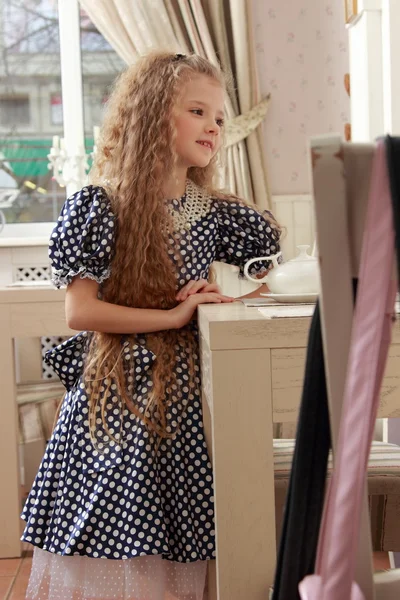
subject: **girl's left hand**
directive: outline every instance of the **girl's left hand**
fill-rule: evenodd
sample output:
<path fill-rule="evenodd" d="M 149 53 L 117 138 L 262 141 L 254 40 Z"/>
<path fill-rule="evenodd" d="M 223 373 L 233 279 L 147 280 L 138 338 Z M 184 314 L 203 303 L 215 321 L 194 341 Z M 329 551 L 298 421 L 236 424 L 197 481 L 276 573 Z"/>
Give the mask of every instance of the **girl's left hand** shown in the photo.
<path fill-rule="evenodd" d="M 183 286 L 176 296 L 176 300 L 179 302 L 183 302 L 190 296 L 199 292 L 204 293 L 208 293 L 213 292 L 221 295 L 221 290 L 219 286 L 215 283 L 209 283 L 207 280 L 201 279 L 199 280 L 192 280 Z"/>

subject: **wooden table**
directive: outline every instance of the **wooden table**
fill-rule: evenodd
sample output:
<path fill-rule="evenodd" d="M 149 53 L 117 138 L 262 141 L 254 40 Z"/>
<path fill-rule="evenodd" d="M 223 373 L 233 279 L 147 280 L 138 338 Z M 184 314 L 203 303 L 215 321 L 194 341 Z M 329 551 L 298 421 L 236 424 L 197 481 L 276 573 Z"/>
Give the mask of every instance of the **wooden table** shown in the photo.
<path fill-rule="evenodd" d="M 248 308 L 238 302 L 230 305 L 204 305 L 199 308 L 203 378 L 205 428 L 214 465 L 216 515 L 218 596 L 211 591 L 211 600 L 265 600 L 272 582 L 276 556 L 272 424 L 276 422 L 292 422 L 296 420 L 302 386 L 305 351 L 310 318 L 265 319 L 256 308 Z M 1 384 L 0 457 L 1 509 L 0 558 L 20 556 L 20 493 L 17 445 L 17 418 L 13 339 L 46 335 L 69 335 L 73 333 L 65 324 L 64 309 L 65 290 L 43 289 L 0 289 L 0 362 Z M 394 337 L 386 372 L 381 404 L 381 416 L 400 416 L 400 410 L 396 406 L 400 375 L 400 327 L 394 326 Z"/>
<path fill-rule="evenodd" d="M 256 308 L 246 308 L 241 302 L 228 305 L 204 305 L 199 307 L 199 313 L 206 436 L 213 456 L 216 515 L 217 556 L 216 567 L 216 590 L 212 591 L 210 600 L 265 600 L 273 580 L 276 558 L 273 449 L 272 423 L 294 422 L 297 417 L 302 388 L 307 340 L 310 317 L 266 319 Z M 395 325 L 382 391 L 379 417 L 400 417 L 399 389 L 400 385 L 400 327 Z"/>

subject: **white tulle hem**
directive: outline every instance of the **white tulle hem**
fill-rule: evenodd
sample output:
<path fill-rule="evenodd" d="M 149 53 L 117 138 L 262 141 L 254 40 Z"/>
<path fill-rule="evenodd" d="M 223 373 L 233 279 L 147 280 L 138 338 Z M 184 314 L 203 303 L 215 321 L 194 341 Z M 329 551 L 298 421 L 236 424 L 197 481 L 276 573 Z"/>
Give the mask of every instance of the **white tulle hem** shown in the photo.
<path fill-rule="evenodd" d="M 206 600 L 206 585 L 207 561 L 199 561 L 192 563 L 180 563 L 164 560 L 159 556 L 147 556 L 123 560 L 113 560 L 75 556 L 59 556 L 35 547 L 30 578 L 27 590 L 26 600 Z"/>

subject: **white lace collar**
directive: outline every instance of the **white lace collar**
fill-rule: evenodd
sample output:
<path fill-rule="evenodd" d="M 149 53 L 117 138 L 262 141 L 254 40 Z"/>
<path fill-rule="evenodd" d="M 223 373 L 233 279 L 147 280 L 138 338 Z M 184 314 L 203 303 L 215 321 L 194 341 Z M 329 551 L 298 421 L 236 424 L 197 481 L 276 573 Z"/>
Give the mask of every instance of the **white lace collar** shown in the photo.
<path fill-rule="evenodd" d="M 174 225 L 174 229 L 178 232 L 186 230 L 190 230 L 194 223 L 209 214 L 211 207 L 211 197 L 208 192 L 188 179 L 186 185 L 185 195 L 182 202 L 168 202 L 167 209 L 172 218 Z"/>

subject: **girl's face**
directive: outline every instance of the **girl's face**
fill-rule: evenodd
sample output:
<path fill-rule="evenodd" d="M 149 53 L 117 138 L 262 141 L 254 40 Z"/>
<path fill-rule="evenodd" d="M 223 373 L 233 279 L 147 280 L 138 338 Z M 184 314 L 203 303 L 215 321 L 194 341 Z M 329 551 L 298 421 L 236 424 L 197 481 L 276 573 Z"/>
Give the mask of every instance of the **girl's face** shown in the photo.
<path fill-rule="evenodd" d="M 221 134 L 224 118 L 224 105 L 225 93 L 220 84 L 215 80 L 203 75 L 199 75 L 185 83 L 181 98 L 175 110 L 176 144 L 175 149 L 178 156 L 178 167 L 184 168 L 195 167 L 206 167 L 212 158 L 218 151 L 221 145 Z"/>

